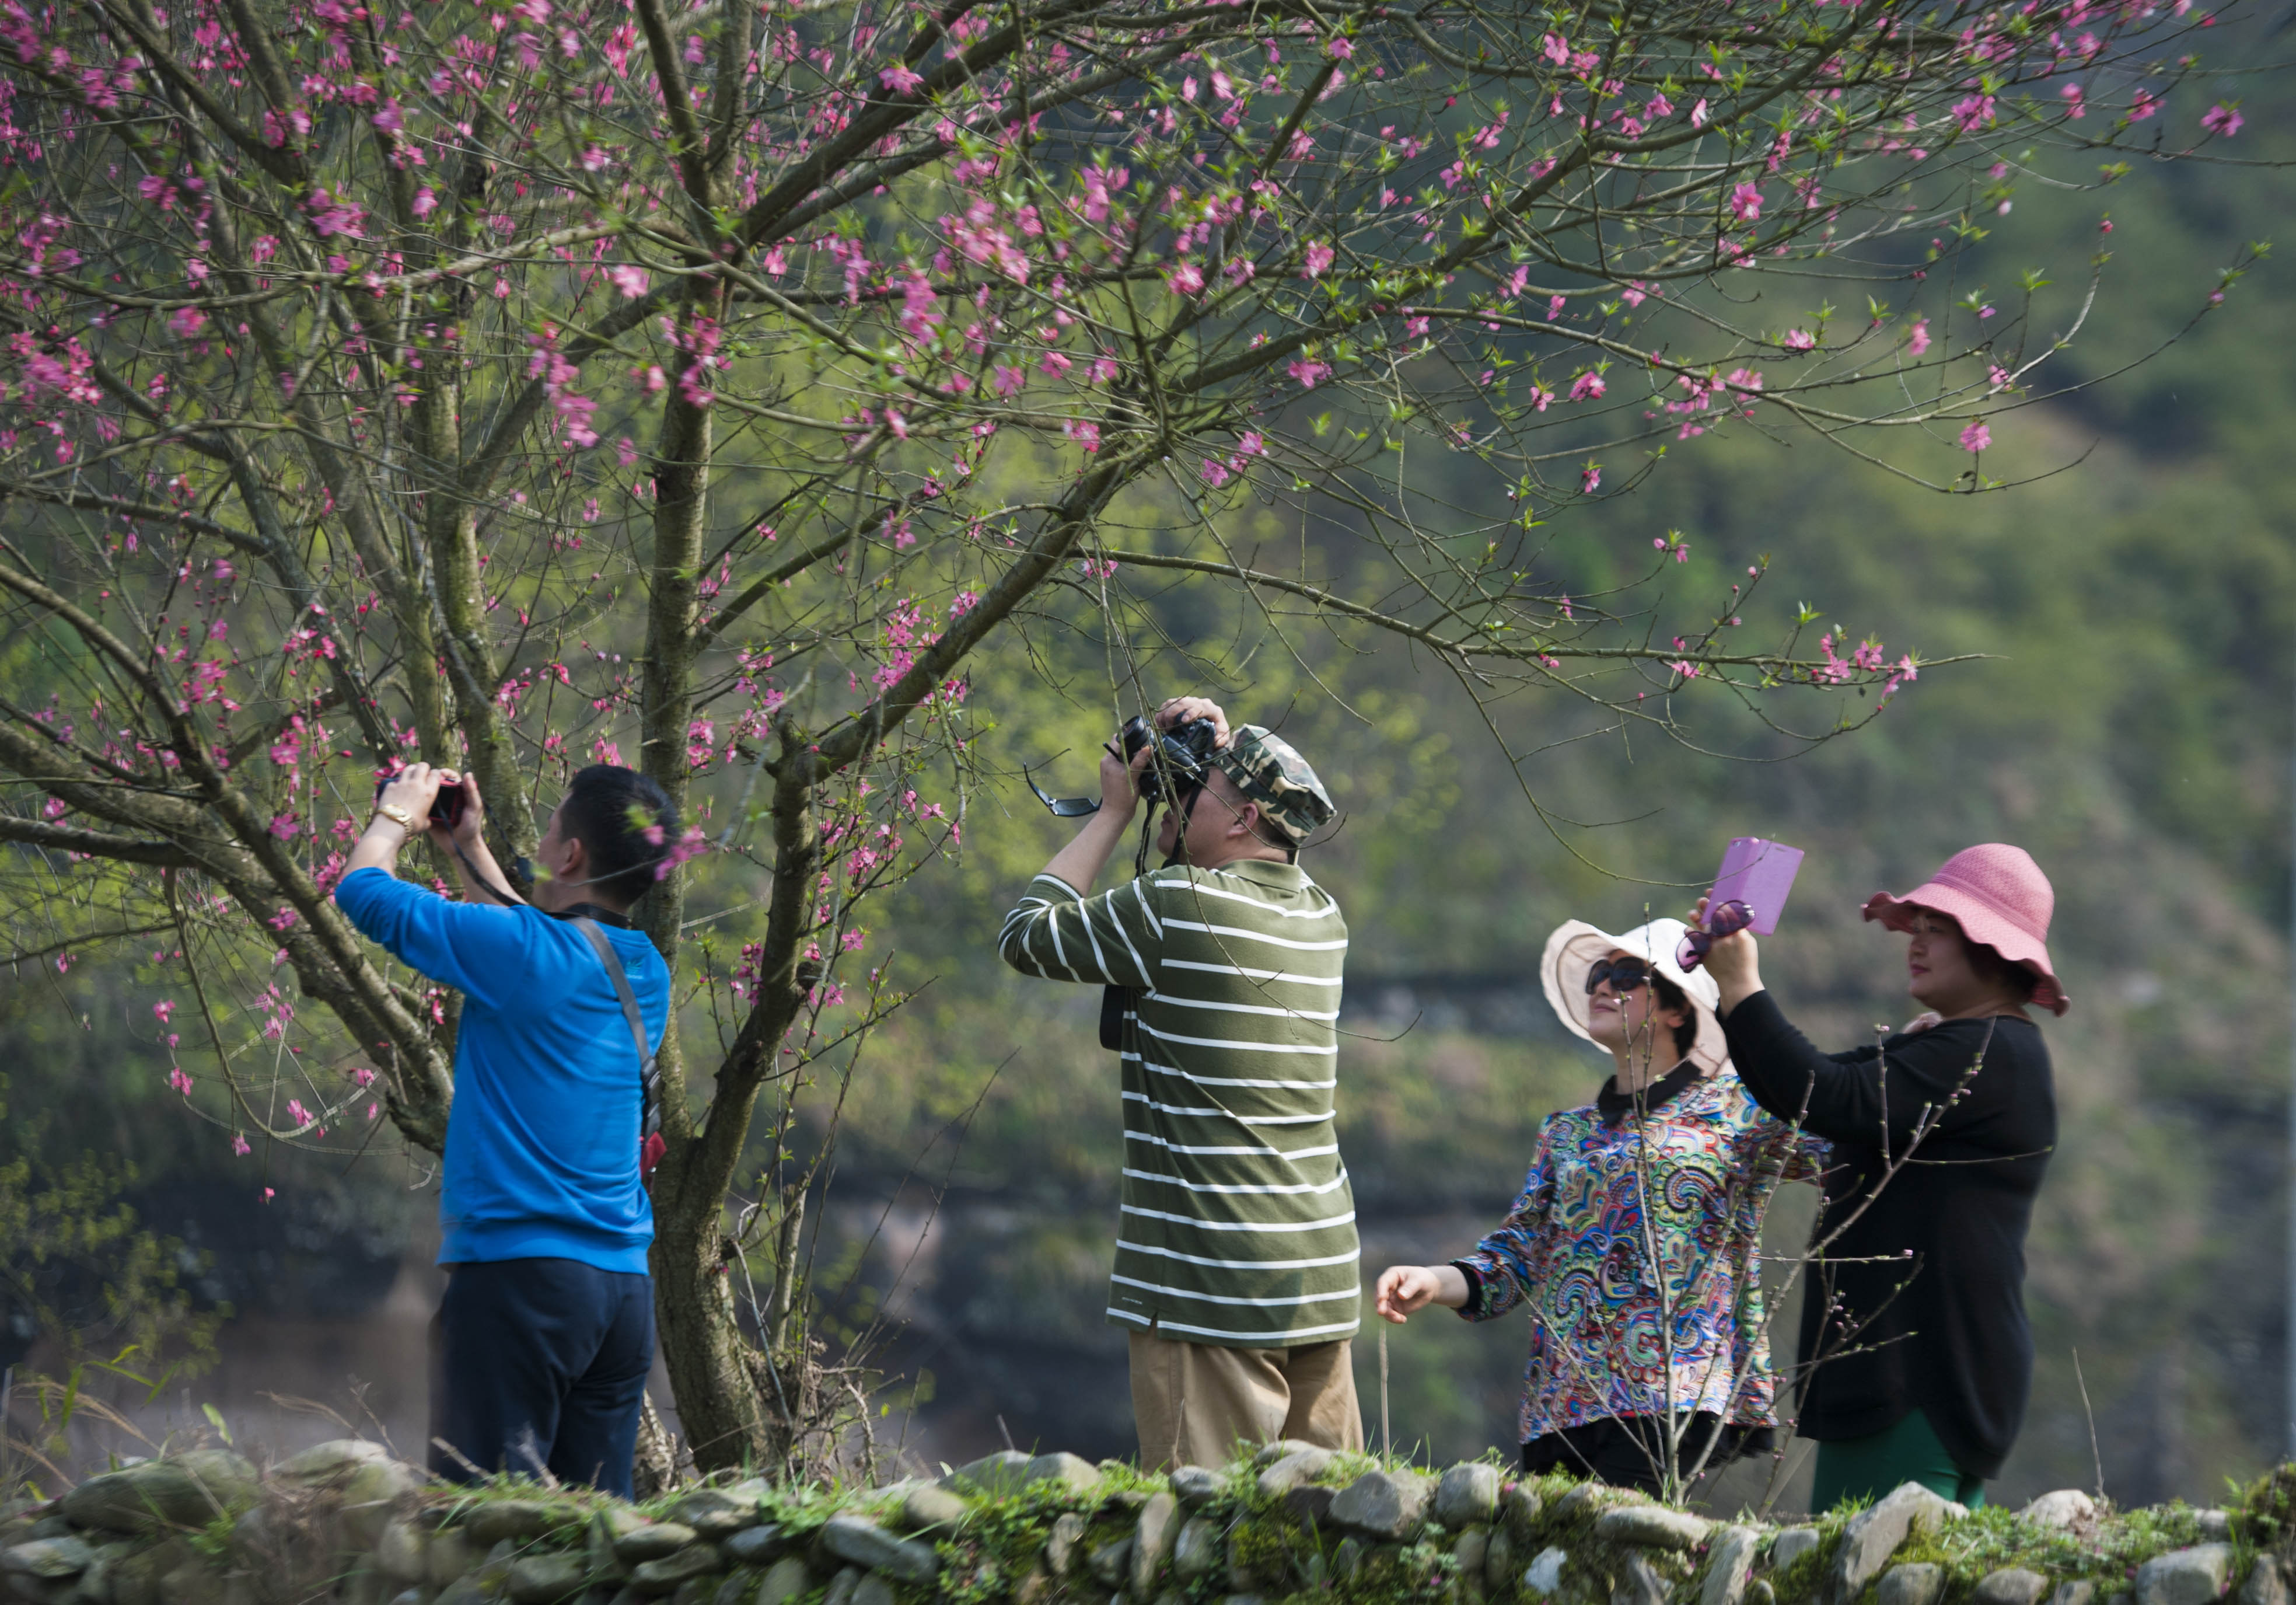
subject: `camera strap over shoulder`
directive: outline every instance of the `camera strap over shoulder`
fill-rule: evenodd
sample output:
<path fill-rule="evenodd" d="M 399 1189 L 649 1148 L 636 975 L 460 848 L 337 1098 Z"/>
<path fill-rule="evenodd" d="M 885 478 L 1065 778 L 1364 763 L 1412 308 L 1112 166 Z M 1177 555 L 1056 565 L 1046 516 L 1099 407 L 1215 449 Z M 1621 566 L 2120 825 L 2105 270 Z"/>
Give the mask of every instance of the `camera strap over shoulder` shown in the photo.
<path fill-rule="evenodd" d="M 642 1099 L 640 1138 L 640 1168 L 642 1181 L 651 1191 L 651 1177 L 666 1149 L 660 1113 L 660 1078 L 656 1054 L 650 1049 L 641 1012 L 619 957 L 596 921 L 587 917 L 575 917 L 570 922 L 581 930 L 597 953 L 617 993 L 639 1058 Z"/>

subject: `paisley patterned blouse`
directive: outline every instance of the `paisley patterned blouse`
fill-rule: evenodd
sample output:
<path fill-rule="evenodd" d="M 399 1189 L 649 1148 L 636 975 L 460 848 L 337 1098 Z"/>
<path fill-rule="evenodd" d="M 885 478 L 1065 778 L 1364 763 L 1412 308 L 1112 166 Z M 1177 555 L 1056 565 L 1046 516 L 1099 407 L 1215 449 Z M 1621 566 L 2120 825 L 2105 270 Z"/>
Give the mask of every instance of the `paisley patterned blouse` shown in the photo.
<path fill-rule="evenodd" d="M 1640 1110 L 1619 1110 L 1624 1100 L 1607 1090 L 1603 1101 L 1620 1116 L 1609 1125 L 1598 1104 L 1559 1111 L 1544 1124 L 1521 1193 L 1505 1222 L 1456 1263 L 1471 1283 L 1464 1319 L 1488 1321 L 1526 1303 L 1532 1332 L 1520 1420 L 1521 1442 L 1607 1418 L 1660 1413 L 1668 1409 L 1705 1411 L 1745 1426 L 1775 1425 L 1775 1380 L 1769 1363 L 1758 1257 L 1760 1226 L 1780 1181 L 1815 1180 L 1827 1156 L 1826 1143 L 1797 1132 L 1756 1106 L 1731 1069 L 1707 1079 L 1682 1071 L 1651 1087 Z"/>

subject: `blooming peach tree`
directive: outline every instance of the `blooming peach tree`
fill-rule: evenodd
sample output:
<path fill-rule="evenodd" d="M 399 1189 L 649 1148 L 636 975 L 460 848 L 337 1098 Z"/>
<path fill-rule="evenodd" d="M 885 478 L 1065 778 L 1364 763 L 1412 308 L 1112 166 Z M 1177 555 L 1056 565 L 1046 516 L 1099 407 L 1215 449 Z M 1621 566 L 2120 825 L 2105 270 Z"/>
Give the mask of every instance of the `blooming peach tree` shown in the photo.
<path fill-rule="evenodd" d="M 1920 666 L 1871 642 L 1741 639 L 1744 575 L 1680 630 L 1652 631 L 1628 593 L 1573 599 L 1544 543 L 1703 432 L 1800 430 L 1946 489 L 1975 490 L 2003 416 L 2050 394 L 2049 359 L 2081 332 L 2093 292 L 1964 283 L 2015 182 L 2070 153 L 2076 180 L 2127 152 L 2204 151 L 2239 134 L 2238 106 L 2208 100 L 2185 34 L 2214 18 L 2119 0 L 1631 0 L 1583 6 L 1418 0 L 6 0 L 0 7 L 0 818 L 19 950 L 62 966 L 152 951 L 170 982 L 153 1012 L 178 1090 L 225 1141 L 439 1147 L 450 1115 L 456 1002 L 362 943 L 328 899 L 381 774 L 415 758 L 475 772 L 504 862 L 526 851 L 570 765 L 623 760 L 660 781 L 694 826 L 640 914 L 678 976 L 654 1256 L 663 1346 L 685 1428 L 704 1468 L 810 1454 L 788 1136 L 791 1091 L 892 1003 L 856 909 L 956 839 L 976 762 L 967 664 L 1028 616 L 1115 617 L 1166 570 L 1346 630 L 1401 634 L 1480 696 L 1541 686 L 1666 729 L 1693 680 L 1759 706 L 1779 687 L 1891 692 Z M 1236 554 L 1223 532 L 1255 499 L 1318 509 L 1385 564 L 1377 593 Z M 695 928 L 748 899 L 756 926 L 736 959 Z M 1640 533 L 1646 580 L 1689 549 Z"/>

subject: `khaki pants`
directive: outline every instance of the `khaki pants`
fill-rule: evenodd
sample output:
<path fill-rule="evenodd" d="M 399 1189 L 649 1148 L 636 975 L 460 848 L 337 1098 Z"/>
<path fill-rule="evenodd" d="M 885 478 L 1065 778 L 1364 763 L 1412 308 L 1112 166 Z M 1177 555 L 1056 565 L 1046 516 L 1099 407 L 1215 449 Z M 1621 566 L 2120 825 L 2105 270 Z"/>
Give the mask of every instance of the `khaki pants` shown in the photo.
<path fill-rule="evenodd" d="M 1167 1339 L 1152 1330 L 1130 1334 L 1130 1378 L 1144 1469 L 1193 1463 L 1213 1468 L 1227 1463 L 1241 1444 L 1248 1448 L 1285 1437 L 1334 1450 L 1360 1450 L 1365 1443 L 1347 1340 L 1291 1347 L 1237 1348 Z"/>

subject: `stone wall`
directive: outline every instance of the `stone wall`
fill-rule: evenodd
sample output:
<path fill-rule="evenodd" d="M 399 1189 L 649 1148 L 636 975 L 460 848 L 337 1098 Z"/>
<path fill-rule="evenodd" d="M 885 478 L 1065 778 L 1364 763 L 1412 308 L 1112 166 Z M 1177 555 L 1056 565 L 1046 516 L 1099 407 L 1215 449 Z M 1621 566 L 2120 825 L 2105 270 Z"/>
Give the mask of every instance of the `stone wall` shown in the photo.
<path fill-rule="evenodd" d="M 9 1597 L 37 1605 L 1252 1605 L 1300 1597 L 1341 1605 L 2287 1605 L 2294 1466 L 2263 1480 L 2234 1509 L 2112 1511 L 2070 1490 L 2016 1510 L 1965 1510 L 1910 1484 L 1871 1508 L 1800 1525 L 1716 1521 L 1631 1494 L 1558 1477 L 1518 1480 L 1488 1461 L 1439 1472 L 1282 1443 L 1223 1469 L 1184 1467 L 1168 1476 L 1063 1454 L 993 1456 L 939 1476 L 875 1487 L 780 1486 L 761 1479 L 692 1487 L 642 1506 L 513 1479 L 463 1489 L 437 1485 L 368 1443 L 343 1440 L 299 1453 L 264 1472 L 229 1450 L 205 1449 L 130 1465 L 0 1517 L 0 1576 Z"/>

